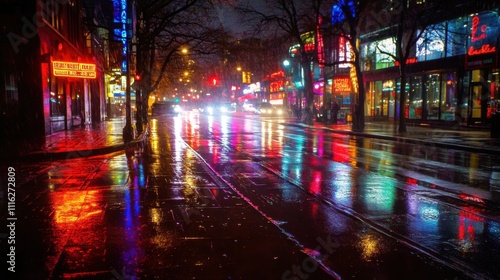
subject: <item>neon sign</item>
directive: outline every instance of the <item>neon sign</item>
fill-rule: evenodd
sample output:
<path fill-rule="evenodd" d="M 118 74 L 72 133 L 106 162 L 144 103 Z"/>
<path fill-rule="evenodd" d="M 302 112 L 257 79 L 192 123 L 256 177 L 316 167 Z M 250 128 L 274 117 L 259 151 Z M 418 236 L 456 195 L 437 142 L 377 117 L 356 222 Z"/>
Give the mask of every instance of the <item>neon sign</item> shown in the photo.
<path fill-rule="evenodd" d="M 406 64 L 410 64 L 417 63 L 418 61 L 418 59 L 416 58 L 409 58 L 406 60 Z M 394 66 L 398 66 L 400 65 L 399 61 L 395 61 L 394 64 Z"/>
<path fill-rule="evenodd" d="M 478 28 L 480 24 L 480 20 L 479 16 L 474 16 L 472 20 L 472 34 L 471 41 L 474 42 L 486 38 L 487 34 L 486 36 L 487 25 L 485 24 L 481 25 L 480 29 L 481 33 L 481 34 L 478 35 Z"/>
<path fill-rule="evenodd" d="M 96 78 L 96 65 L 94 64 L 80 63 L 72 62 L 56 61 L 52 61 L 53 75 L 56 76 L 63 77 L 84 78 L 88 78 L 92 79 Z"/>
<path fill-rule="evenodd" d="M 487 26 L 489 25 L 483 22 L 488 22 L 490 14 L 485 14 L 481 16 L 477 15 L 472 17 L 471 40 L 471 46 L 469 47 L 468 54 L 470 56 L 492 53 L 496 52 L 495 38 L 497 31 L 497 26 Z M 494 21 L 490 22 L 494 25 Z"/>

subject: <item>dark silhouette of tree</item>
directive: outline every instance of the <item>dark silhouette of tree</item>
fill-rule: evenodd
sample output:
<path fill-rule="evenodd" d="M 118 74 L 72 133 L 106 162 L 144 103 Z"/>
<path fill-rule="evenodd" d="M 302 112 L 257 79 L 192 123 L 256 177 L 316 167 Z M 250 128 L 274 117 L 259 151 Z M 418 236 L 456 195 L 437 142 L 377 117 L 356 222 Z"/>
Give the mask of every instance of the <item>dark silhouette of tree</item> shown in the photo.
<path fill-rule="evenodd" d="M 288 36 L 294 44 L 298 44 L 298 53 L 296 58 L 304 72 L 303 76 L 304 80 L 303 92 L 306 100 L 306 113 L 305 122 L 309 124 L 313 124 L 313 113 L 314 99 L 312 69 L 313 63 L 318 63 L 317 52 L 317 44 L 315 44 L 315 50 L 311 51 L 306 48 L 306 41 L 311 39 L 304 35 L 308 34 L 315 34 L 322 18 L 328 14 L 331 8 L 332 1 L 312 0 L 303 1 L 297 0 L 275 0 L 273 1 L 266 1 L 264 7 L 250 4 L 238 7 L 238 11 L 245 17 L 245 22 L 254 26 L 256 34 L 264 35 L 270 38 L 281 38 L 284 36 Z"/>
<path fill-rule="evenodd" d="M 147 104 L 150 94 L 160 86 L 170 70 L 174 73 L 179 71 L 178 67 L 186 66 L 180 62 L 187 60 L 182 50 L 187 48 L 190 60 L 200 63 L 208 56 L 222 51 L 222 47 L 230 35 L 223 30 L 217 16 L 214 1 L 190 0 L 183 1 L 177 0 L 164 1 L 160 0 L 137 0 L 136 10 L 138 18 L 136 34 L 137 41 L 133 43 L 136 47 L 137 73 L 142 77 L 136 86 L 138 92 L 140 105 L 137 122 L 141 124 L 147 121 Z"/>

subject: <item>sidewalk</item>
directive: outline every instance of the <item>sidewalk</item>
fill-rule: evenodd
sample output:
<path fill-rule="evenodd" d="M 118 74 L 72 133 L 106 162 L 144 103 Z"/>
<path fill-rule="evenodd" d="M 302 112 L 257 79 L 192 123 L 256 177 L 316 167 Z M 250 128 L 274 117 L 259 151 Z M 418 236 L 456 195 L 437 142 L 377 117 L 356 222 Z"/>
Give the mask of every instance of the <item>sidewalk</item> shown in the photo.
<path fill-rule="evenodd" d="M 140 143 L 144 140 L 145 134 L 136 135 L 134 140 L 129 143 L 124 143 L 123 138 L 123 129 L 125 122 L 125 118 L 114 118 L 97 124 L 87 125 L 83 127 L 74 128 L 70 130 L 58 132 L 47 136 L 43 139 L 32 144 L 24 150 L 19 151 L 17 155 L 14 155 L 14 159 L 25 161 L 28 160 L 38 161 L 59 159 L 84 157 L 114 152 L 123 150 L 130 146 L 136 145 Z"/>
<path fill-rule="evenodd" d="M 317 123 L 315 122 L 313 127 L 319 129 L 326 129 L 337 133 L 381 139 L 391 140 L 401 142 L 428 145 L 444 148 L 449 148 L 473 152 L 493 154 L 500 155 L 500 138 L 490 138 L 490 130 L 482 129 L 476 129 L 464 127 L 438 128 L 422 125 L 417 125 L 407 124 L 407 132 L 401 133 L 398 130 L 398 126 L 393 123 L 381 122 L 371 122 L 365 123 L 365 128 L 363 132 L 353 132 L 351 124 L 341 124 L 337 125 Z M 307 126 L 307 125 L 295 123 L 301 126 Z"/>

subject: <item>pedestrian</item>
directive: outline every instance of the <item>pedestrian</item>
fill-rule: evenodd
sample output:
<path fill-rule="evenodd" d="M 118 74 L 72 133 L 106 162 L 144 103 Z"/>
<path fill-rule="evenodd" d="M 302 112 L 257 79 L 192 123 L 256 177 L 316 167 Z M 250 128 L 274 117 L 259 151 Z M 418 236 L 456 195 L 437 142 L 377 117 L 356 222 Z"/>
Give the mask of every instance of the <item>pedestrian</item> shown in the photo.
<path fill-rule="evenodd" d="M 336 100 L 335 102 L 333 102 L 331 110 L 332 114 L 333 124 L 337 124 L 338 118 L 338 111 L 339 113 L 340 107 Z"/>
<path fill-rule="evenodd" d="M 327 117 L 326 110 L 327 112 L 326 106 L 327 105 L 323 104 L 320 110 L 320 118 L 322 123 L 326 123 L 326 115 Z"/>
<path fill-rule="evenodd" d="M 318 110 L 315 103 L 314 105 L 313 103 L 313 119 L 316 121 L 318 121 Z"/>

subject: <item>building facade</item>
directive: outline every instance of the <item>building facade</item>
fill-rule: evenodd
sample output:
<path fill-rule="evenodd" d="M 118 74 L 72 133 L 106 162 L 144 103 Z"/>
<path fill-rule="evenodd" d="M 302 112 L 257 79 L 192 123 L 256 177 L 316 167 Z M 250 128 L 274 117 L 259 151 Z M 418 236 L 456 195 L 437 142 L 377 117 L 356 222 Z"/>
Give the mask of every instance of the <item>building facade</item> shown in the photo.
<path fill-rule="evenodd" d="M 66 0 L 30 0 L 26 1 L 4 1 L 0 19 L 3 28 L 0 46 L 2 53 L 0 67 L 0 136 L 24 147 L 31 145 L 35 139 L 42 141 L 46 135 L 102 121 L 114 112 L 111 108 L 115 98 L 122 99 L 123 87 L 117 97 L 115 88 L 117 84 L 123 86 L 125 63 L 124 47 L 128 41 L 122 42 L 123 33 L 115 36 L 113 32 L 124 29 L 131 30 L 131 17 L 119 18 L 125 8 L 128 12 L 128 1 L 122 0 L 99 1 L 95 0 L 82 1 Z"/>
<path fill-rule="evenodd" d="M 453 122 L 471 126 L 488 126 L 492 114 L 500 109 L 500 83 L 498 53 L 498 39 L 500 23 L 497 1 L 493 1 L 488 5 L 484 5 L 479 9 L 471 9 L 459 10 L 448 19 L 434 22 L 432 25 L 423 27 L 418 31 L 419 38 L 413 47 L 413 51 L 407 62 L 408 78 L 405 87 L 408 96 L 405 107 L 405 112 L 399 112 L 399 95 L 401 87 L 399 68 L 392 56 L 387 54 L 396 54 L 395 40 L 389 29 L 383 29 L 363 34 L 361 38 L 361 54 L 365 62 L 363 66 L 366 95 L 365 116 L 373 120 L 391 120 L 403 113 L 409 122 L 442 123 Z"/>
<path fill-rule="evenodd" d="M 409 122 L 422 123 L 438 123 L 445 124 L 451 122 L 469 126 L 488 126 L 493 113 L 500 110 L 499 37 L 500 18 L 499 13 L 499 1 L 476 2 L 464 1 L 457 1 L 454 7 L 448 7 L 448 11 L 434 11 L 443 17 L 435 17 L 425 26 L 418 26 L 416 35 L 418 39 L 412 44 L 409 58 L 406 62 L 408 77 L 404 86 L 407 94 L 404 112 L 399 112 L 399 104 L 401 88 L 400 70 L 395 59 L 397 49 L 394 26 L 389 25 L 391 21 L 375 20 L 364 24 L 370 28 L 362 29 L 358 45 L 362 62 L 363 80 L 366 96 L 364 107 L 365 119 L 375 121 L 393 121 L 403 114 Z M 331 95 L 325 90 L 324 100 L 334 99 L 342 106 L 341 117 L 351 113 L 353 104 L 357 103 L 356 78 L 352 64 L 348 63 L 353 57 L 353 51 L 347 40 L 331 29 L 323 29 L 324 55 L 327 64 L 334 64 L 325 68 L 322 76 Z M 424 5 L 430 3 L 423 1 L 408 1 L 409 5 Z M 332 25 L 335 25 L 335 10 L 334 6 L 332 14 Z M 370 10 L 368 13 L 374 13 L 381 18 L 385 17 Z"/>
<path fill-rule="evenodd" d="M 2 12 L 1 20 L 3 31 L 1 44 L 2 54 L 0 83 L 0 121 L 2 125 L 1 137 L 14 138 L 28 142 L 34 138 L 41 138 L 56 132 L 70 129 L 74 127 L 101 121 L 104 116 L 102 62 L 98 54 L 102 50 L 95 36 L 84 24 L 85 11 L 81 1 L 56 0 L 34 1 L 8 1 Z"/>

